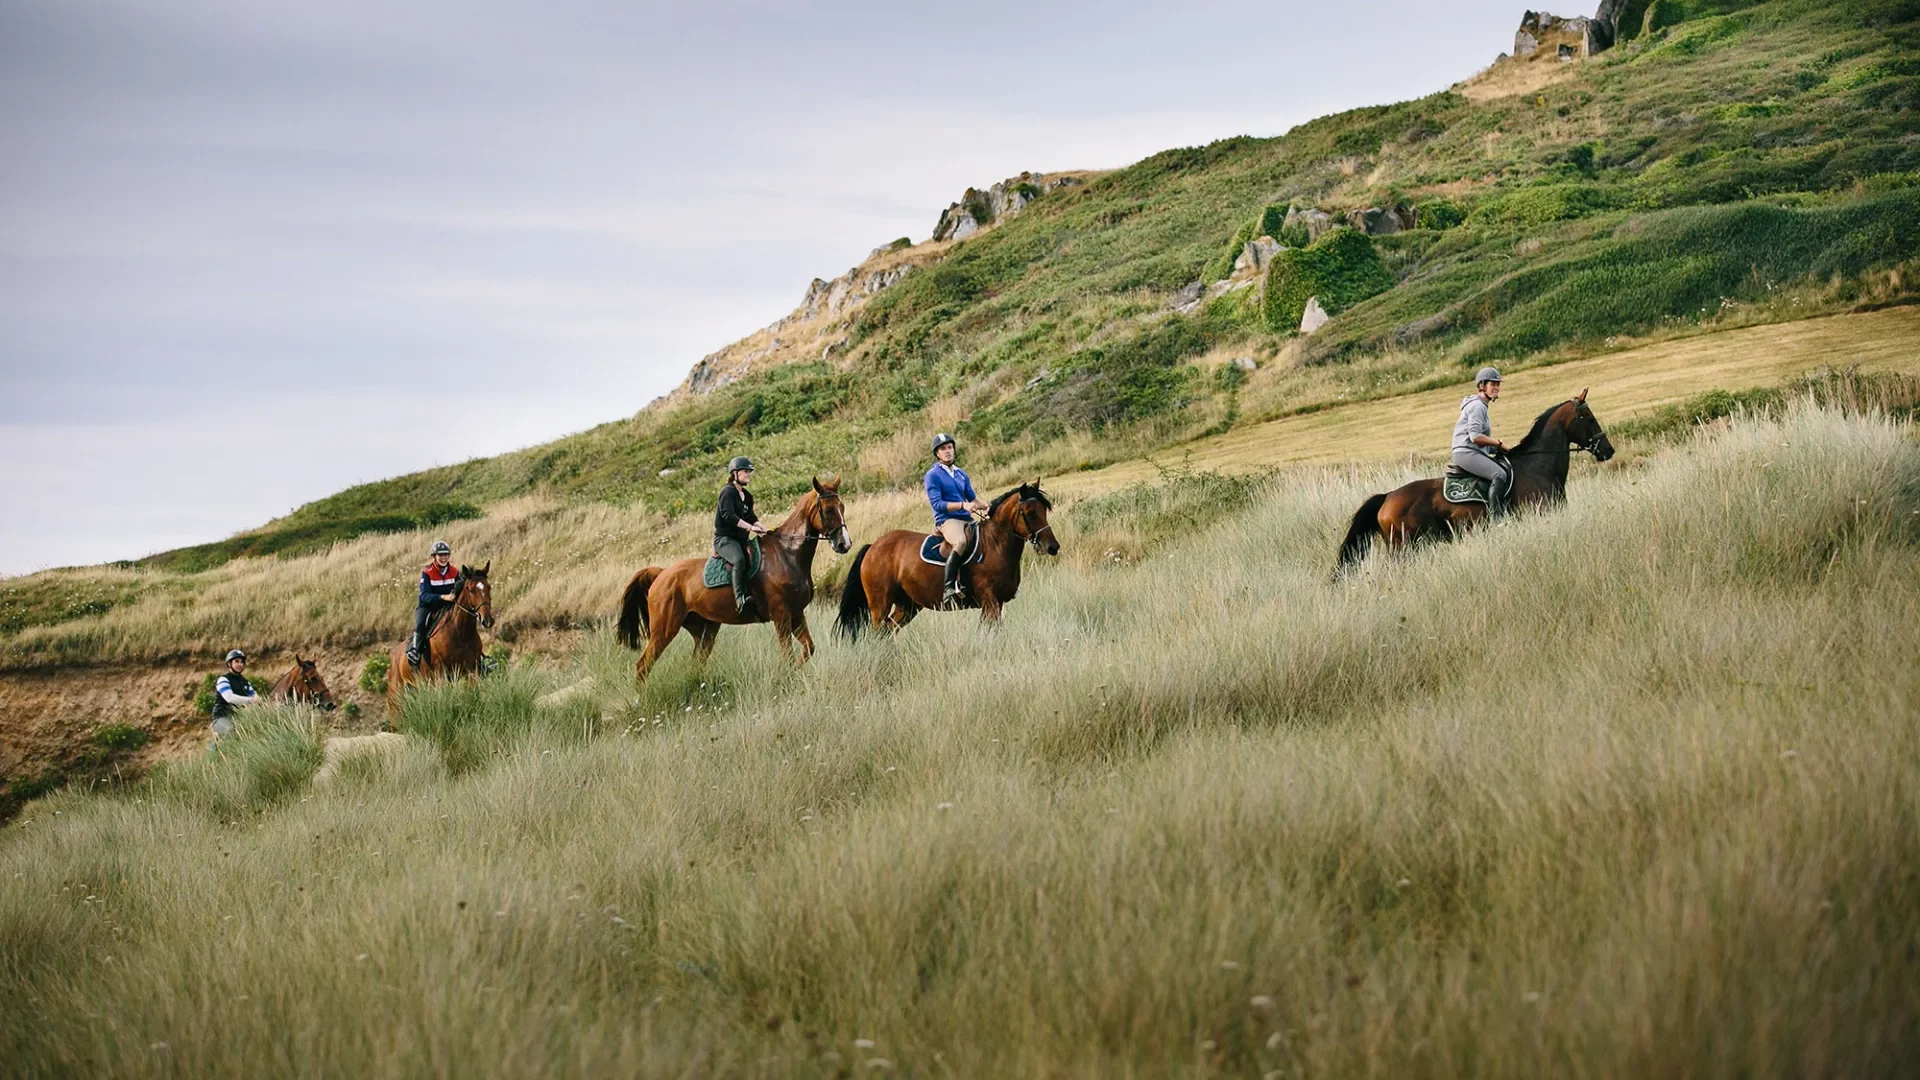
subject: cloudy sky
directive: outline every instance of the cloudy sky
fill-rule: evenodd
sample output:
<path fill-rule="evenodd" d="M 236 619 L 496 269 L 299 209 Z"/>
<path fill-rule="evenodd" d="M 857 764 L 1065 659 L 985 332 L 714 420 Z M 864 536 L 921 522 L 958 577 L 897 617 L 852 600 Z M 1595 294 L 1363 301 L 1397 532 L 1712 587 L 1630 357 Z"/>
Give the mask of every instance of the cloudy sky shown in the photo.
<path fill-rule="evenodd" d="M 1022 171 L 1122 165 L 1158 150 L 1238 134 L 1276 134 L 1317 114 L 1436 92 L 1508 48 L 1523 5 L 1511 1 L 1286 3 L 923 5 L 895 3 L 405 3 L 208 0 L 0 0 L 0 515 L 0 574 L 129 557 L 231 534 L 350 484 L 522 446 L 628 414 L 673 386 L 700 356 L 786 313 L 812 277 L 837 275 L 890 237 L 923 238 L 960 191 Z"/>

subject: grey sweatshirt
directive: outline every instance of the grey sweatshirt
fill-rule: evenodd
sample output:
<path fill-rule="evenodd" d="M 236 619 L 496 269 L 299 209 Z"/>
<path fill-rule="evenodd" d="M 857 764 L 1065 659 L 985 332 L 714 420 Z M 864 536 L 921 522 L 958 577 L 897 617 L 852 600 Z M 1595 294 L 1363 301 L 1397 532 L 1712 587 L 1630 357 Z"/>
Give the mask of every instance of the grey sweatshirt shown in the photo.
<path fill-rule="evenodd" d="M 1474 435 L 1491 436 L 1489 412 L 1486 401 L 1477 393 L 1462 400 L 1459 418 L 1453 431 L 1452 450 L 1464 449 L 1483 454 L 1489 454 L 1489 448 L 1477 445 L 1471 440 Z"/>

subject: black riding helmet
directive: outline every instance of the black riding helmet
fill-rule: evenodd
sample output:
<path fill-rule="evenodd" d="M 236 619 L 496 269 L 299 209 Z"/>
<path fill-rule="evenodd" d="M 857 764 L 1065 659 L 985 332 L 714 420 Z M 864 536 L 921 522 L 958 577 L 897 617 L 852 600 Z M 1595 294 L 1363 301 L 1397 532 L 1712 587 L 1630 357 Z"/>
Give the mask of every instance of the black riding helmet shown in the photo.
<path fill-rule="evenodd" d="M 951 434 L 943 432 L 935 435 L 932 442 L 931 452 L 937 455 L 938 451 L 942 446 L 949 445 L 955 445 L 957 450 L 957 444 L 955 439 Z"/>

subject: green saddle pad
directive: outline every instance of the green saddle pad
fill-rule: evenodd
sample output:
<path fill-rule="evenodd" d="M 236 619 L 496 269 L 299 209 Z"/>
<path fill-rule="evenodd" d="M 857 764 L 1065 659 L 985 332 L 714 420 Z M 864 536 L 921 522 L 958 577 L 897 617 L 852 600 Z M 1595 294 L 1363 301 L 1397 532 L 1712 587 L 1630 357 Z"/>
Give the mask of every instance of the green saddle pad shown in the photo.
<path fill-rule="evenodd" d="M 725 561 L 715 555 L 706 562 L 703 573 L 703 585 L 708 588 L 730 587 L 732 582 L 731 569 Z M 761 569 L 762 561 L 761 548 L 757 537 L 747 543 L 748 565 L 746 576 L 749 581 L 758 575 Z"/>
<path fill-rule="evenodd" d="M 1443 497 L 1448 501 L 1454 503 L 1468 503 L 1472 502 L 1489 503 L 1490 482 L 1482 478 L 1471 476 L 1460 477 L 1448 476 L 1443 478 Z"/>

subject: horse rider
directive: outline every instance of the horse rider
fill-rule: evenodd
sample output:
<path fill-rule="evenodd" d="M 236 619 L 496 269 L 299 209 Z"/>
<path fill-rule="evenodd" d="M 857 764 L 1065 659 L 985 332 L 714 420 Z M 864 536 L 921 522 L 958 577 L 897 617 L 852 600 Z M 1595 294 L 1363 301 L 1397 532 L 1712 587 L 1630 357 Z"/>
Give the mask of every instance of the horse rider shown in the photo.
<path fill-rule="evenodd" d="M 754 469 L 752 462 L 746 456 L 735 456 L 728 466 L 728 481 L 719 494 L 714 524 L 713 553 L 729 565 L 737 611 L 744 615 L 753 601 L 748 590 L 749 555 L 747 546 L 750 537 L 766 535 L 770 530 L 759 524 L 749 487 Z"/>
<path fill-rule="evenodd" d="M 217 746 L 219 739 L 233 731 L 232 718 L 237 710 L 259 704 L 263 700 L 245 677 L 246 655 L 242 650 L 232 649 L 225 655 L 226 669 L 217 679 L 214 685 L 214 698 L 211 710 L 213 745 Z"/>
<path fill-rule="evenodd" d="M 421 572 L 418 589 L 413 634 L 405 656 L 414 668 L 420 668 L 430 656 L 428 625 L 434 613 L 456 602 L 459 590 L 459 571 L 452 563 L 452 550 L 445 540 L 436 540 L 430 548 L 430 559 Z"/>
<path fill-rule="evenodd" d="M 1489 405 L 1500 397 L 1502 376 L 1498 370 L 1491 366 L 1480 369 L 1476 376 L 1476 393 L 1463 399 L 1458 420 L 1452 435 L 1451 463 L 1471 475 L 1490 481 L 1489 514 L 1496 514 L 1504 510 L 1513 482 L 1512 465 L 1502 456 L 1510 449 L 1503 441 L 1491 435 Z"/>
<path fill-rule="evenodd" d="M 957 449 L 954 437 L 946 432 L 934 435 L 932 446 L 935 462 L 924 476 L 924 486 L 934 517 L 935 528 L 949 547 L 943 578 L 942 607 L 950 606 L 963 595 L 959 577 L 966 546 L 967 525 L 973 512 L 986 513 L 989 505 L 978 497 L 967 474 L 955 464 Z"/>

